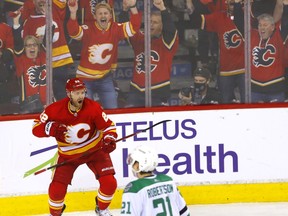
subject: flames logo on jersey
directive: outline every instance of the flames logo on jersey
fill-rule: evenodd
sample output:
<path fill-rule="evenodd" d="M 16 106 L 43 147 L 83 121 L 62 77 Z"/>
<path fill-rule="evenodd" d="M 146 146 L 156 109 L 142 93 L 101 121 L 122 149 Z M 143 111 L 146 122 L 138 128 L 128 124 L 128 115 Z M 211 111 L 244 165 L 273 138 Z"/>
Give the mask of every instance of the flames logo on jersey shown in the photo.
<path fill-rule="evenodd" d="M 238 31 L 235 28 L 234 30 L 227 32 L 224 33 L 223 37 L 225 46 L 227 49 L 239 47 L 238 46 L 241 44 L 242 38 Z"/>
<path fill-rule="evenodd" d="M 145 56 L 143 52 L 141 53 L 140 54 L 136 56 L 136 71 L 138 74 L 143 73 L 145 73 Z M 159 54 L 153 50 L 151 50 L 151 72 L 153 72 L 155 70 L 160 59 Z"/>
<path fill-rule="evenodd" d="M 254 47 L 252 51 L 253 65 L 256 67 L 262 66 L 267 67 L 271 65 L 272 65 L 275 60 L 275 57 L 272 57 L 275 55 L 276 51 L 275 47 L 273 45 L 269 44 L 264 48 L 258 47 L 259 46 Z"/>
<path fill-rule="evenodd" d="M 73 144 L 77 144 L 82 143 L 88 139 L 89 137 L 89 133 L 91 130 L 90 126 L 88 124 L 84 123 L 79 123 L 79 124 L 71 126 L 67 126 L 67 131 L 65 135 L 65 141 L 68 143 Z"/>
<path fill-rule="evenodd" d="M 89 48 L 89 62 L 93 63 L 91 64 L 97 64 L 95 63 L 102 64 L 106 64 L 111 58 L 111 52 L 109 52 L 113 50 L 113 44 L 107 43 L 106 44 L 94 45 L 90 47 Z"/>
<path fill-rule="evenodd" d="M 46 65 L 41 65 L 43 66 L 33 66 L 28 69 L 27 72 L 29 83 L 33 88 L 37 87 L 38 86 L 45 86 L 46 84 Z"/>

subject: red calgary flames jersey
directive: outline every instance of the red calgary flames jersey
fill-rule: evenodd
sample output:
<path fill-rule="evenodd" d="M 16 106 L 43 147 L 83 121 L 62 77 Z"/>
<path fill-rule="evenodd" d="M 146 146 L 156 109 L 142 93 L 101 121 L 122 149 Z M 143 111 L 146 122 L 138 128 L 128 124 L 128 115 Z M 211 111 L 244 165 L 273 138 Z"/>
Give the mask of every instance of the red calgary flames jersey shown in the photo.
<path fill-rule="evenodd" d="M 155 38 L 151 39 L 151 88 L 156 89 L 170 84 L 171 71 L 172 67 L 172 62 L 173 58 L 176 53 L 179 43 L 178 35 L 176 31 L 174 38 L 169 45 L 165 43 L 163 37 Z M 129 39 L 133 47 L 134 53 L 135 54 L 134 63 L 133 78 L 131 84 L 140 91 L 145 91 L 145 66 L 144 43 L 144 36 L 143 32 L 138 32 L 136 35 Z"/>
<path fill-rule="evenodd" d="M 35 59 L 28 58 L 25 53 L 25 52 L 21 55 L 20 56 L 16 56 L 15 58 L 16 72 L 18 78 L 19 76 L 21 83 L 21 98 L 22 102 L 26 98 L 35 94 L 39 93 L 40 95 L 41 100 L 45 105 L 46 103 L 46 58 L 45 51 L 41 50 L 43 51 L 40 51 L 39 56 Z"/>
<path fill-rule="evenodd" d="M 257 30 L 252 30 L 251 41 L 251 56 L 252 60 L 251 65 L 251 80 L 253 84 L 263 87 L 274 86 L 272 85 L 284 81 L 284 43 L 282 38 L 278 27 L 275 31 L 270 38 L 266 41 L 261 40 L 259 34 Z"/>
<path fill-rule="evenodd" d="M 101 29 L 95 21 L 92 25 L 85 25 L 79 26 L 77 20 L 69 19 L 67 26 L 69 34 L 74 39 L 82 41 L 81 57 L 77 72 L 76 71 L 77 77 L 84 79 L 99 79 L 109 73 L 111 69 L 115 69 L 115 56 L 117 53 L 118 45 L 119 41 L 132 36 L 139 30 L 141 22 L 141 14 L 131 15 L 131 22 L 121 23 L 111 22 L 109 27 L 105 30 Z"/>
<path fill-rule="evenodd" d="M 206 15 L 202 15 L 202 28 L 208 31 L 215 32 L 218 34 L 220 50 L 220 76 L 229 76 L 239 74 L 241 74 L 245 72 L 244 68 L 245 64 L 244 55 L 244 42 L 241 34 L 236 27 L 233 21 L 227 15 L 226 11 L 222 12 L 219 11 L 214 13 Z"/>
<path fill-rule="evenodd" d="M 87 151 L 91 151 L 95 150 L 99 146 L 95 147 L 103 137 L 103 133 L 110 132 L 116 135 L 116 128 L 114 122 L 111 121 L 104 112 L 101 107 L 98 103 L 85 97 L 82 108 L 76 113 L 72 113 L 69 108 L 69 103 L 70 99 L 67 97 L 50 105 L 43 111 L 38 118 L 34 120 L 33 130 L 33 134 L 38 137 L 47 137 L 45 130 L 46 123 L 52 121 L 68 126 L 68 131 L 65 140 L 57 140 L 58 144 L 58 152 L 63 156 L 68 158 L 75 157 L 79 157 L 79 154 L 82 154 Z"/>
<path fill-rule="evenodd" d="M 57 0 L 53 0 L 53 20 L 52 25 L 55 27 L 52 42 L 52 67 L 54 68 L 73 63 L 72 57 L 66 41 L 64 30 L 64 23 L 63 21 L 65 17 L 65 9 L 66 3 L 62 1 Z M 37 37 L 37 38 L 44 37 L 45 32 L 46 20 L 45 15 L 30 15 L 24 24 L 23 29 L 23 38 L 28 35 L 33 35 Z"/>

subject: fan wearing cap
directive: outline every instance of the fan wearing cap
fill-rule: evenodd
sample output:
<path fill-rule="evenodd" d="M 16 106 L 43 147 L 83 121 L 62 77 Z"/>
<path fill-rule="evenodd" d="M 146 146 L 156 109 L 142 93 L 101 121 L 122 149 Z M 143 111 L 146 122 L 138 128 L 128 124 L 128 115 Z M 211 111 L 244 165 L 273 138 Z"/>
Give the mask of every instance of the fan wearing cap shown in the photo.
<path fill-rule="evenodd" d="M 182 88 L 179 93 L 178 96 L 181 101 L 181 105 L 187 105 L 208 104 L 217 104 L 221 103 L 221 98 L 219 93 L 216 89 L 209 87 L 209 83 L 211 79 L 211 74 L 209 70 L 205 68 L 202 68 L 198 67 L 194 72 L 194 79 L 193 77 L 194 86 Z"/>
<path fill-rule="evenodd" d="M 181 195 L 174 181 L 170 176 L 163 174 L 156 174 L 155 170 L 158 164 L 158 156 L 154 149 L 144 145 L 140 145 L 133 150 L 128 156 L 127 160 L 127 164 L 131 166 L 133 174 L 137 179 L 127 184 L 122 197 L 122 204 L 121 215 L 146 216 L 162 215 L 185 216 L 191 215 L 184 199 Z"/>
<path fill-rule="evenodd" d="M 59 164 L 67 160 L 73 159 L 73 161 L 62 166 L 55 168 L 49 188 L 49 201 L 50 215 L 55 216 L 61 215 L 65 207 L 64 201 L 67 191 L 67 187 L 71 182 L 75 171 L 81 164 L 86 164 L 94 174 L 100 185 L 96 199 L 96 207 L 99 215 L 109 215 L 108 206 L 109 206 L 117 187 L 117 182 L 114 176 L 115 172 L 109 153 L 116 149 L 116 140 L 117 136 L 115 123 L 105 114 L 100 104 L 86 97 L 86 87 L 83 81 L 77 78 L 68 79 L 66 86 L 67 97 L 61 100 L 55 102 L 46 107 L 45 109 L 34 121 L 32 132 L 37 137 L 55 137 L 58 145 L 58 156 L 57 163 Z"/>

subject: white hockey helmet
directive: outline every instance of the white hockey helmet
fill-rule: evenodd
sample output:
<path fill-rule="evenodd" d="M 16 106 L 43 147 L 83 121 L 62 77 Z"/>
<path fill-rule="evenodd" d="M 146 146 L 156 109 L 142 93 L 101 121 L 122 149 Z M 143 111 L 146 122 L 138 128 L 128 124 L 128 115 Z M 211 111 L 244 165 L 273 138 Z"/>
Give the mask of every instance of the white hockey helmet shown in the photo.
<path fill-rule="evenodd" d="M 127 164 L 133 166 L 136 161 L 139 163 L 139 170 L 135 170 L 133 171 L 140 172 L 149 172 L 154 171 L 158 164 L 158 156 L 154 149 L 144 145 L 142 145 L 135 148 L 132 153 L 129 154 L 127 160 Z"/>

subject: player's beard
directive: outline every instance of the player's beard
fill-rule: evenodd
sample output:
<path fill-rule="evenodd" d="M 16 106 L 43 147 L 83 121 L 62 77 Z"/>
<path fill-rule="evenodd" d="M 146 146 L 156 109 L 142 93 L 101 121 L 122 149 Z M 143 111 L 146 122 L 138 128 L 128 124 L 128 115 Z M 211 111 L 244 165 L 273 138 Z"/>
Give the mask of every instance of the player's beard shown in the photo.
<path fill-rule="evenodd" d="M 76 109 L 74 110 L 78 110 L 82 108 L 83 103 L 84 99 L 79 99 L 75 101 L 74 102 L 72 98 L 70 98 L 70 104 Z"/>

